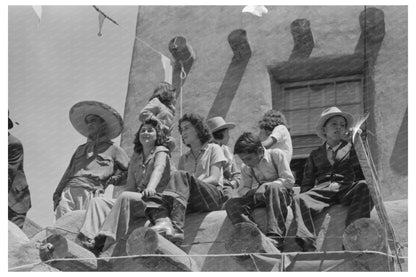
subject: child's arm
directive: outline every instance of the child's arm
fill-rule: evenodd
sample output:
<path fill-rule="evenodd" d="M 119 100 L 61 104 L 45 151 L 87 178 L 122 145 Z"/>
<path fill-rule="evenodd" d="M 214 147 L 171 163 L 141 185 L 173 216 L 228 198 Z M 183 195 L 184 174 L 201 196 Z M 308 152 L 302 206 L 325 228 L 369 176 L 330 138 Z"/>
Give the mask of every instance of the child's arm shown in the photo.
<path fill-rule="evenodd" d="M 153 118 L 157 120 L 157 116 L 160 112 L 160 105 L 162 105 L 158 99 L 156 98 L 154 98 L 146 104 L 144 108 L 141 111 L 139 115 L 139 119 L 141 122 L 145 122 L 148 119 Z"/>
<path fill-rule="evenodd" d="M 218 185 L 219 181 L 220 181 L 221 173 L 222 162 L 218 162 L 216 163 L 211 165 L 210 170 L 210 175 L 207 177 L 201 180 L 202 181 L 208 184 L 217 185 Z"/>
<path fill-rule="evenodd" d="M 167 165 L 167 161 L 169 160 L 168 154 L 164 151 L 160 151 L 155 154 L 155 156 L 154 167 L 149 181 L 146 187 L 143 191 L 143 195 L 147 197 L 150 197 L 155 195 L 156 193 L 156 189 L 162 177 L 164 171 Z"/>
<path fill-rule="evenodd" d="M 253 182 L 252 177 L 250 173 L 250 169 L 248 166 L 244 165 L 242 165 L 241 172 L 241 182 L 238 190 L 238 194 L 241 196 L 245 195 L 247 192 L 251 190 Z"/>
<path fill-rule="evenodd" d="M 287 127 L 283 125 L 279 125 L 275 127 L 269 137 L 264 141 L 262 143 L 265 148 L 268 149 L 274 145 L 275 143 L 284 141 L 287 133 L 288 133 Z"/>
<path fill-rule="evenodd" d="M 290 168 L 289 162 L 283 152 L 279 149 L 275 149 L 270 152 L 272 157 L 273 161 L 277 167 L 279 176 L 278 177 L 277 182 L 281 182 L 286 188 L 292 188 L 294 185 L 295 181 L 292 172 Z"/>
<path fill-rule="evenodd" d="M 263 147 L 267 149 L 269 149 L 272 145 L 276 143 L 277 141 L 274 137 L 270 136 L 267 139 L 262 142 Z"/>

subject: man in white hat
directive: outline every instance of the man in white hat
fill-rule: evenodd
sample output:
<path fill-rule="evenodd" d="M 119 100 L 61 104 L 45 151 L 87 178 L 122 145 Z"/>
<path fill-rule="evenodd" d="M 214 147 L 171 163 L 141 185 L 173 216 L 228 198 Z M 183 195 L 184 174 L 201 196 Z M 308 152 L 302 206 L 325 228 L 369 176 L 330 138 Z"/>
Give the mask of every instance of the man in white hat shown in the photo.
<path fill-rule="evenodd" d="M 108 105 L 95 101 L 83 101 L 74 105 L 71 109 L 69 114 L 71 123 L 77 131 L 87 138 L 87 142 L 79 146 L 72 157 L 69 165 L 57 187 L 53 195 L 55 215 L 57 219 L 69 211 L 78 210 L 85 210 L 93 197 L 102 195 L 104 189 L 110 184 L 116 185 L 128 168 L 129 159 L 127 154 L 121 147 L 114 145 L 111 139 L 115 138 L 121 133 L 123 126 L 123 122 L 119 113 Z"/>
<path fill-rule="evenodd" d="M 206 122 L 210 130 L 214 140 L 214 142 L 221 146 L 225 157 L 227 161 L 223 163 L 223 173 L 224 179 L 223 183 L 224 189 L 224 195 L 226 199 L 231 198 L 234 190 L 239 187 L 241 179 L 241 174 L 240 170 L 235 162 L 233 154 L 229 146 L 227 145 L 229 141 L 229 130 L 234 128 L 235 124 L 230 122 L 226 122 L 222 117 L 219 116 L 208 119 Z"/>
<path fill-rule="evenodd" d="M 305 165 L 303 178 L 301 186 L 300 194 L 294 197 L 295 211 L 295 217 L 297 225 L 296 240 L 298 244 L 302 247 L 303 251 L 315 251 L 316 236 L 313 221 L 314 216 L 325 208 L 338 204 L 349 206 L 349 209 L 345 223 L 346 227 L 355 220 L 364 217 L 369 218 L 373 207 L 373 203 L 362 171 L 356 154 L 350 142 L 346 140 L 347 131 L 353 124 L 353 118 L 351 114 L 343 112 L 336 107 L 332 107 L 323 111 L 318 121 L 316 128 L 317 135 L 325 141 L 318 149 L 312 151 Z"/>

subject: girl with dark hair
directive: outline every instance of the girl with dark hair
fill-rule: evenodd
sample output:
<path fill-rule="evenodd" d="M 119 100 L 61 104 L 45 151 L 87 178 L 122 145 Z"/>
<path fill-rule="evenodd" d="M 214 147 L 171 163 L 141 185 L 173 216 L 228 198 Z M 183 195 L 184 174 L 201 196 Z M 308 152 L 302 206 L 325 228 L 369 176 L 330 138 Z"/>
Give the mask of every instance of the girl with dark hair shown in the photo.
<path fill-rule="evenodd" d="M 141 122 L 151 118 L 160 122 L 161 129 L 165 134 L 167 138 L 167 148 L 172 152 L 175 147 L 175 141 L 173 137 L 171 137 L 171 131 L 176 110 L 175 106 L 176 102 L 176 89 L 170 84 L 166 82 L 161 82 L 155 89 L 147 104 L 140 113 L 139 118 Z"/>
<path fill-rule="evenodd" d="M 222 168 L 226 159 L 220 146 L 214 143 L 210 143 L 211 135 L 207 125 L 205 123 L 203 117 L 195 114 L 185 114 L 179 121 L 179 128 L 184 144 L 190 148 L 189 152 L 182 155 L 179 160 L 178 171 L 173 172 L 171 179 L 162 196 L 156 195 L 147 203 L 146 212 L 146 217 L 154 224 L 153 229 L 174 243 L 181 244 L 184 238 L 184 232 L 183 230 L 185 219 L 186 208 L 193 212 L 203 212 L 216 210 L 220 209 L 224 201 L 223 194 L 223 175 Z"/>
<path fill-rule="evenodd" d="M 284 152 L 286 157 L 290 163 L 292 156 L 293 150 L 291 137 L 288 128 L 287 122 L 285 117 L 282 112 L 274 110 L 270 110 L 265 113 L 263 117 L 259 122 L 259 129 L 260 127 L 259 138 L 261 139 L 263 146 L 267 149 L 280 149 Z"/>
<path fill-rule="evenodd" d="M 137 132 L 134 142 L 134 152 L 128 169 L 127 184 L 125 190 L 120 194 L 116 200 L 101 197 L 93 199 L 88 207 L 83 225 L 78 236 L 83 245 L 96 253 L 102 251 L 106 238 L 108 246 L 127 233 L 130 220 L 139 217 L 144 217 L 145 203 L 141 197 L 151 197 L 158 193 L 162 193 L 170 178 L 171 167 L 169 151 L 165 146 L 166 138 L 158 122 L 153 119 L 147 119 Z"/>

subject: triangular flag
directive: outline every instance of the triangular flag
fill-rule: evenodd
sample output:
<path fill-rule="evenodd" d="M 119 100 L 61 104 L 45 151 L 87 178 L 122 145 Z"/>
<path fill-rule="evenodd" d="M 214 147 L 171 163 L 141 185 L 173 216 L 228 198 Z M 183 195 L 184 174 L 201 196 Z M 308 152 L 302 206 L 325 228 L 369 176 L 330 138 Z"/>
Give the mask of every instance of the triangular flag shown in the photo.
<path fill-rule="evenodd" d="M 105 17 L 102 13 L 98 13 L 99 27 L 99 29 L 98 36 L 102 36 L 102 32 L 101 34 L 103 24 L 105 19 Z"/>
<path fill-rule="evenodd" d="M 171 60 L 165 56 L 161 54 L 161 60 L 165 75 L 165 80 L 163 81 L 170 83 L 168 84 L 172 84 L 172 69 Z"/>
<path fill-rule="evenodd" d="M 42 12 L 42 6 L 36 5 L 32 5 L 32 7 L 38 17 L 40 23 L 41 20 Z"/>
<path fill-rule="evenodd" d="M 257 16 L 260 17 L 264 14 L 266 14 L 268 11 L 266 7 L 262 5 L 248 5 L 243 8 L 242 12 L 247 12 Z"/>

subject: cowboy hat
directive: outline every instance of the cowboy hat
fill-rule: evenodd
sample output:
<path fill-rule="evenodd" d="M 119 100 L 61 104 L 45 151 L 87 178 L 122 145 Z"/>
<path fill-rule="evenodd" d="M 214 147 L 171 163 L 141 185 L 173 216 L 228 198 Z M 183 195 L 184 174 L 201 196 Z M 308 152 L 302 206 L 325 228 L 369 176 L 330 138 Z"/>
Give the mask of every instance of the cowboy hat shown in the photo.
<path fill-rule="evenodd" d="M 81 101 L 73 106 L 70 110 L 69 114 L 70 120 L 74 128 L 80 133 L 84 136 L 88 137 L 88 129 L 87 125 L 85 121 L 85 117 L 91 114 L 96 115 L 102 118 L 106 123 L 106 131 L 105 135 L 110 139 L 116 138 L 121 132 L 123 128 L 123 121 L 121 116 L 116 110 L 109 106 L 103 103 L 96 101 Z"/>
<path fill-rule="evenodd" d="M 342 112 L 339 108 L 335 107 L 332 107 L 325 109 L 321 114 L 316 126 L 316 132 L 318 136 L 324 140 L 326 140 L 326 137 L 325 137 L 323 128 L 328 119 L 335 116 L 341 116 L 345 118 L 346 122 L 346 128 L 351 127 L 353 124 L 354 120 L 352 115 L 348 113 L 344 112 Z"/>
<path fill-rule="evenodd" d="M 226 129 L 231 129 L 235 127 L 235 124 L 230 122 L 230 123 L 225 122 L 225 120 L 221 117 L 219 116 L 208 119 L 206 122 L 211 132 L 212 133 L 213 133 L 219 130 Z"/>

